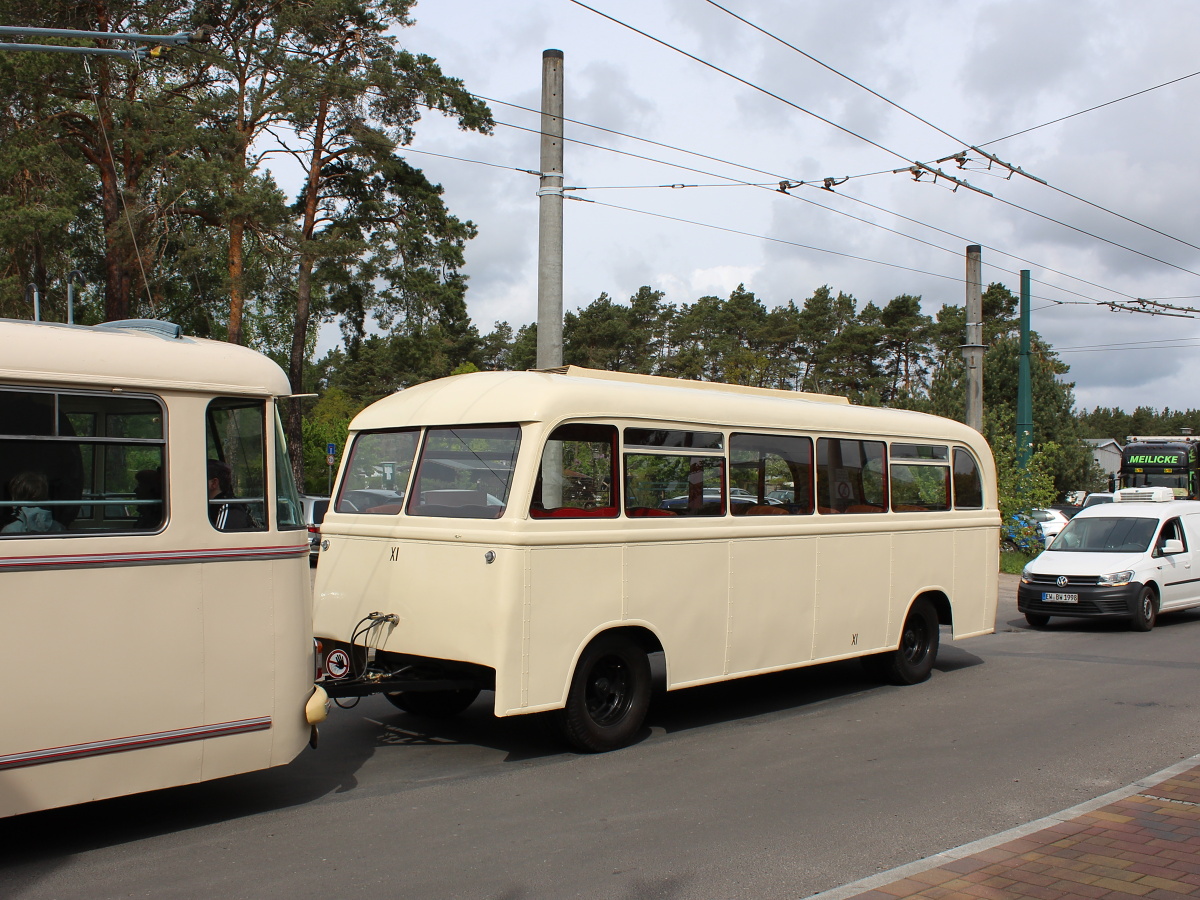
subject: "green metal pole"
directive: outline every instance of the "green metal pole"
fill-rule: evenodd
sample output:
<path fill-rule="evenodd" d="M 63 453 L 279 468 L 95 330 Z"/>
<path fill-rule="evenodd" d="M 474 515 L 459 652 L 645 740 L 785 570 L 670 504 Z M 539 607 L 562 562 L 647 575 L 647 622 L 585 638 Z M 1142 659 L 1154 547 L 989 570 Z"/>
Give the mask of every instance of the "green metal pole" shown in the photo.
<path fill-rule="evenodd" d="M 1030 358 L 1030 270 L 1020 270 L 1020 347 L 1018 391 L 1016 423 L 1016 452 L 1018 466 L 1023 469 L 1027 466 L 1032 452 L 1033 428 Z"/>

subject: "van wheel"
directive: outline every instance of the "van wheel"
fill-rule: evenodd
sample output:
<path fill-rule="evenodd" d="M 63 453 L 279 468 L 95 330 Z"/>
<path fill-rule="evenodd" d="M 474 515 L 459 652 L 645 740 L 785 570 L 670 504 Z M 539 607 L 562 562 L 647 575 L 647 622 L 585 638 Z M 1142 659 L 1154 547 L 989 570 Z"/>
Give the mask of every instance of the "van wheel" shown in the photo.
<path fill-rule="evenodd" d="M 1041 628 L 1047 625 L 1051 617 L 1046 614 L 1042 614 L 1027 612 L 1024 614 L 1027 622 L 1032 628 Z"/>
<path fill-rule="evenodd" d="M 1158 610 L 1158 597 L 1153 587 L 1147 586 L 1141 590 L 1134 615 L 1131 621 L 1131 629 L 1136 631 L 1145 632 L 1151 631 L 1155 627 Z"/>
<path fill-rule="evenodd" d="M 895 685 L 910 685 L 924 681 L 929 677 L 938 652 L 940 636 L 937 614 L 931 602 L 923 597 L 914 602 L 907 615 L 900 637 L 899 647 L 893 651 L 864 658 L 864 667 L 870 675 Z"/>
<path fill-rule="evenodd" d="M 570 745 L 581 752 L 604 752 L 628 745 L 642 725 L 649 705 L 651 686 L 651 671 L 646 653 L 632 641 L 620 635 L 606 634 L 598 637 L 584 650 L 574 671 L 565 706 L 554 714 L 560 731 Z"/>
<path fill-rule="evenodd" d="M 476 688 L 470 689 L 431 691 L 414 691 L 385 694 L 387 700 L 400 710 L 418 716 L 428 718 L 450 718 L 464 711 L 474 702 L 480 691 Z"/>

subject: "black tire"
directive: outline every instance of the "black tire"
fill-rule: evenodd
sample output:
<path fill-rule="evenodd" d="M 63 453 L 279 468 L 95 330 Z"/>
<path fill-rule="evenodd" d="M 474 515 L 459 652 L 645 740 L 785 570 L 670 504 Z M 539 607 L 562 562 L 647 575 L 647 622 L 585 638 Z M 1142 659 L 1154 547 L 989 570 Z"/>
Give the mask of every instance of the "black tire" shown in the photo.
<path fill-rule="evenodd" d="M 603 752 L 627 746 L 642 727 L 649 704 L 651 689 L 651 669 L 645 651 L 627 637 L 605 633 L 596 638 L 583 652 L 574 671 L 565 707 L 555 713 L 556 722 L 563 736 L 572 747 L 582 752 Z"/>
<path fill-rule="evenodd" d="M 1142 632 L 1149 632 L 1154 628 L 1157 618 L 1159 603 L 1158 595 L 1152 586 L 1145 586 L 1139 595 L 1136 607 L 1130 625 L 1132 630 Z"/>
<path fill-rule="evenodd" d="M 940 635 L 937 613 L 931 602 L 924 598 L 919 598 L 911 606 L 901 631 L 899 647 L 893 651 L 868 657 L 863 660 L 864 667 L 870 675 L 892 684 L 901 685 L 917 684 L 929 678 L 938 652 Z"/>
<path fill-rule="evenodd" d="M 387 700 L 400 710 L 420 717 L 437 719 L 453 717 L 467 709 L 474 701 L 480 692 L 478 688 L 434 691 L 415 691 L 385 694 Z"/>
<path fill-rule="evenodd" d="M 1049 623 L 1050 615 L 1030 612 L 1024 613 L 1027 623 L 1033 628 L 1040 628 L 1044 627 Z"/>

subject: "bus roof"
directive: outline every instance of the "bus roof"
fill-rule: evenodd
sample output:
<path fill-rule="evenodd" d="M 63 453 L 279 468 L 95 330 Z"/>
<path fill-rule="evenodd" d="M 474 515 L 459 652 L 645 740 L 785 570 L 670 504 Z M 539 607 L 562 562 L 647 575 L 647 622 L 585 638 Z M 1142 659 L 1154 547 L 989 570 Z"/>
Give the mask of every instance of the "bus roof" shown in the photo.
<path fill-rule="evenodd" d="M 851 405 L 845 398 L 625 373 L 613 373 L 571 366 L 560 369 L 522 372 L 478 372 L 444 378 L 411 387 L 380 400 L 363 410 L 351 423 L 352 430 L 372 430 L 417 425 L 454 425 L 536 421 L 555 422 L 570 418 L 625 418 L 751 428 L 803 429 L 959 441 L 986 455 L 986 444 L 980 434 L 962 423 L 922 413 Z"/>
<path fill-rule="evenodd" d="M 0 360 L 0 382 L 89 387 L 163 388 L 210 393 L 285 395 L 291 393 L 287 377 L 276 363 L 254 350 L 220 341 L 182 336 L 175 325 L 144 320 L 89 326 L 67 325 L 61 323 L 0 320 L 0 345 L 5 348 Z"/>

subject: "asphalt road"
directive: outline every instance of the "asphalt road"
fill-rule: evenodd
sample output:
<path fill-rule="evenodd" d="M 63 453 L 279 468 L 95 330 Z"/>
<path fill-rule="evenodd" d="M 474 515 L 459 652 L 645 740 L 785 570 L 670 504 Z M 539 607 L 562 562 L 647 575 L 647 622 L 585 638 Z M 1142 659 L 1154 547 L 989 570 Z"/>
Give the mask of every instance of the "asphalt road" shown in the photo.
<path fill-rule="evenodd" d="M 201 785 L 21 817 L 0 822 L 0 898 L 230 897 L 279 898 L 401 897 L 422 898 L 800 898 L 1038 818 L 1136 780 L 1200 751 L 1196 696 L 1200 612 L 1164 617 L 1150 634 L 1132 633 L 1121 625 L 1054 620 L 1046 630 L 1030 631 L 1015 610 L 1015 579 L 1003 576 L 996 635 L 943 645 L 933 677 L 924 685 L 904 688 L 874 685 L 850 662 L 656 696 L 643 739 L 623 751 L 591 757 L 567 753 L 530 717 L 496 720 L 488 712 L 487 693 L 464 716 L 434 726 L 400 713 L 378 697 L 333 714 L 322 730 L 322 745 L 286 767 Z"/>

